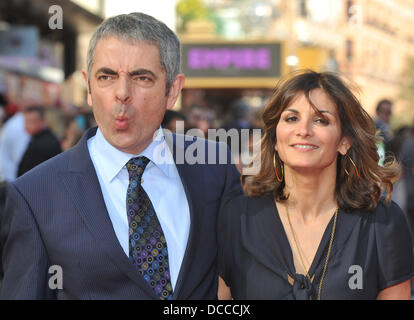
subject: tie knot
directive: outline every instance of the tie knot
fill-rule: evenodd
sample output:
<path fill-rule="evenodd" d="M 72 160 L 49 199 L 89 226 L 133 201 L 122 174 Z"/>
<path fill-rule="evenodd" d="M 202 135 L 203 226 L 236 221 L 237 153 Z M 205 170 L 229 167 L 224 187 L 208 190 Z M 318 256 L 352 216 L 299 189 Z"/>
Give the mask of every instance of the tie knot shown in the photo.
<path fill-rule="evenodd" d="M 141 179 L 142 176 L 145 169 L 147 165 L 150 161 L 147 157 L 141 156 L 140 157 L 136 157 L 131 159 L 127 162 L 126 167 L 128 171 L 130 179 L 135 178 Z"/>

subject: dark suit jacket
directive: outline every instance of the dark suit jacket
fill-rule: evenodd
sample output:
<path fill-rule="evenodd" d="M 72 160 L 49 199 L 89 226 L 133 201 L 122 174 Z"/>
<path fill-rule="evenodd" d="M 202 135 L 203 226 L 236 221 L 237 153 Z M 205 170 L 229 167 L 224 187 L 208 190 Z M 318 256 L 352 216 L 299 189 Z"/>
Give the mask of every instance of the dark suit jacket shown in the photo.
<path fill-rule="evenodd" d="M 33 135 L 23 157 L 19 164 L 17 176 L 21 176 L 25 173 L 41 163 L 53 157 L 61 152 L 61 147 L 59 141 L 56 136 L 52 133 L 50 129 L 45 129 L 35 135 Z"/>
<path fill-rule="evenodd" d="M 158 299 L 152 289 L 132 265 L 119 244 L 105 205 L 96 173 L 87 148 L 87 139 L 96 133 L 96 127 L 86 133 L 75 147 L 43 163 L 10 184 L 1 233 L 1 242 L 3 246 L 3 267 L 4 275 L 0 298 L 7 299 Z M 217 213 L 225 194 L 240 187 L 239 173 L 234 165 L 189 164 L 184 161 L 184 152 L 197 153 L 207 159 L 210 151 L 210 159 L 218 159 L 219 150 L 230 156 L 227 146 L 206 140 L 186 137 L 165 134 L 166 141 L 172 151 L 189 203 L 191 224 L 187 247 L 173 295 L 173 299 L 215 299 L 217 294 L 217 269 L 216 262 L 217 248 L 216 227 Z M 63 289 L 50 290 L 48 283 L 55 271 L 48 272 L 52 265 L 61 266 L 63 273 Z M 217 154 L 212 156 L 212 150 Z"/>

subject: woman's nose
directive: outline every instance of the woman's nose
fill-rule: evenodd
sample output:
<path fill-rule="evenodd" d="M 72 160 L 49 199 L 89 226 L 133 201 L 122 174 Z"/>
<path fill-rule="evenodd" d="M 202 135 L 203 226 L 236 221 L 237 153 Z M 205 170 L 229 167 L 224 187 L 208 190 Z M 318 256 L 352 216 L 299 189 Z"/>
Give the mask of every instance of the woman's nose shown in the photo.
<path fill-rule="evenodd" d="M 313 128 L 312 121 L 306 119 L 302 119 L 297 125 L 297 129 L 296 134 L 299 136 L 305 137 L 306 136 L 311 136 L 313 133 Z"/>

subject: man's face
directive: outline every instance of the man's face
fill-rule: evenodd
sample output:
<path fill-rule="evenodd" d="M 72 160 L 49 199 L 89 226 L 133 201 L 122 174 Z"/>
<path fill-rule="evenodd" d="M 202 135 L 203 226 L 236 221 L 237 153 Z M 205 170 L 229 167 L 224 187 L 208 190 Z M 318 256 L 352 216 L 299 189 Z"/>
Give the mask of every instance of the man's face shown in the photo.
<path fill-rule="evenodd" d="M 45 122 L 37 112 L 27 112 L 24 114 L 25 118 L 25 126 L 26 132 L 30 135 L 34 135 L 45 129 Z"/>
<path fill-rule="evenodd" d="M 154 133 L 159 127 L 166 110 L 173 107 L 184 83 L 184 78 L 182 74 L 178 75 L 171 86 L 168 96 L 166 96 L 166 76 L 159 59 L 159 50 L 157 46 L 146 43 L 137 43 L 133 44 L 113 37 L 109 37 L 99 41 L 95 49 L 94 61 L 90 73 L 90 91 L 88 95 L 88 103 L 92 108 L 97 123 L 104 136 L 109 143 L 121 151 L 132 154 L 137 154 L 144 150 L 151 142 Z M 85 70 L 83 74 L 88 87 L 88 80 Z"/>
<path fill-rule="evenodd" d="M 384 103 L 381 108 L 380 112 L 378 114 L 381 119 L 386 123 L 389 123 L 392 113 L 392 105 L 388 104 L 389 103 Z"/>

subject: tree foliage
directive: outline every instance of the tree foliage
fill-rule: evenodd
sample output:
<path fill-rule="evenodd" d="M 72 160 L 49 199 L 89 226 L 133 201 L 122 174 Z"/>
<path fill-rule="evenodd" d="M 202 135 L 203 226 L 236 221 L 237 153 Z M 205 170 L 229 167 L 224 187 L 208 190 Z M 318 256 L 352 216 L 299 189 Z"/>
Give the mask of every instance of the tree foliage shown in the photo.
<path fill-rule="evenodd" d="M 176 5 L 177 23 L 177 30 L 181 32 L 185 30 L 187 23 L 192 20 L 200 20 L 207 19 L 209 15 L 209 11 L 202 0 L 179 0 Z"/>

